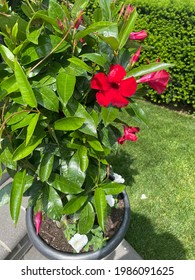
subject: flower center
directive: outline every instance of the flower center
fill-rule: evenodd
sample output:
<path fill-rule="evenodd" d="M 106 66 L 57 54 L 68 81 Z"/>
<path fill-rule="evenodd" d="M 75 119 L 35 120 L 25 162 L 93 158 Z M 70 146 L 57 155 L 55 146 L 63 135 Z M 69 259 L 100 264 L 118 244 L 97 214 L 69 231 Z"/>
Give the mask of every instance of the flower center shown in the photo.
<path fill-rule="evenodd" d="M 111 87 L 115 89 L 119 89 L 120 85 L 116 83 L 112 82 L 111 85 Z"/>

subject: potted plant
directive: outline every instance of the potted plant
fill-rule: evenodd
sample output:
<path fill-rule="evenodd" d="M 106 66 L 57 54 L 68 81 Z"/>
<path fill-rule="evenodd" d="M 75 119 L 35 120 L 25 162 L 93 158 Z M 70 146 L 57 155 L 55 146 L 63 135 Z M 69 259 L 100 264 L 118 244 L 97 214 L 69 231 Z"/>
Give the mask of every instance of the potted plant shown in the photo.
<path fill-rule="evenodd" d="M 1 112 L 0 135 L 1 140 L 0 161 L 14 181 L 7 187 L 10 198 L 10 211 L 13 222 L 17 224 L 23 195 L 29 197 L 29 209 L 27 213 L 27 228 L 33 231 L 29 235 L 33 243 L 39 240 L 36 248 L 45 247 L 45 242 L 38 235 L 43 224 L 48 219 L 63 229 L 68 243 L 78 254 L 69 254 L 63 257 L 61 251 L 59 257 L 55 254 L 45 252 L 48 258 L 102 258 L 113 250 L 122 241 L 129 224 L 129 205 L 125 190 L 124 180 L 113 171 L 108 161 L 108 156 L 116 151 L 118 147 L 128 141 L 136 141 L 139 128 L 126 123 L 123 116 L 128 114 L 130 121 L 133 117 L 145 122 L 145 114 L 135 101 L 142 93 L 141 88 L 146 84 L 161 93 L 165 90 L 170 75 L 164 70 L 172 65 L 167 63 L 159 62 L 134 67 L 144 46 L 142 41 L 149 35 L 144 30 L 135 32 L 134 25 L 137 18 L 137 9 L 126 2 L 118 5 L 113 1 L 96 1 L 80 0 L 70 1 L 44 0 L 34 1 L 30 0 L 22 1 L 17 13 L 10 8 L 6 0 L 0 0 L 0 29 L 3 40 L 0 45 L 0 52 L 2 59 L 0 66 L 0 98 Z M 106 220 L 116 206 L 121 193 L 125 202 L 121 223 L 111 239 L 106 235 Z M 91 256 L 90 250 L 97 252 Z M 0 197 L 3 201 L 2 192 Z"/>

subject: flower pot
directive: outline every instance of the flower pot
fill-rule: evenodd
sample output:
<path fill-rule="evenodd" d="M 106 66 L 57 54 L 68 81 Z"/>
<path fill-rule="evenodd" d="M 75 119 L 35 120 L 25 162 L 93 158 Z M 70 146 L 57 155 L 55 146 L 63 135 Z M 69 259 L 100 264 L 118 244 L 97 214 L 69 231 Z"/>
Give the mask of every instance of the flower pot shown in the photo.
<path fill-rule="evenodd" d="M 38 235 L 36 235 L 33 219 L 33 208 L 31 207 L 27 209 L 26 218 L 26 223 L 28 235 L 30 240 L 36 249 L 42 254 L 49 259 L 64 260 L 86 260 L 90 259 L 93 260 L 103 259 L 115 250 L 117 246 L 121 243 L 126 233 L 129 226 L 130 218 L 130 206 L 127 194 L 124 191 L 122 194 L 123 196 L 125 209 L 124 210 L 124 216 L 119 228 L 116 233 L 112 238 L 108 240 L 107 244 L 102 248 L 96 251 L 80 253 L 72 253 L 64 252 L 57 250 L 50 246 Z"/>

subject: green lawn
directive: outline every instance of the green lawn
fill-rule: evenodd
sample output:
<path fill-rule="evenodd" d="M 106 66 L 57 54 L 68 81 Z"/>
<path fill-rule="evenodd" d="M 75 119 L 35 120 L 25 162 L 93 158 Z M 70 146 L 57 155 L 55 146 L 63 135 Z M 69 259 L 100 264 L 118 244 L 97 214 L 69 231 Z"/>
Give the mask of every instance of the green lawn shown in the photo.
<path fill-rule="evenodd" d="M 130 227 L 126 236 L 127 240 L 144 259 L 195 259 L 195 117 L 186 115 L 145 102 L 140 102 L 140 106 L 144 109 L 148 117 L 149 124 L 149 128 L 139 124 L 141 130 L 138 134 L 138 142 L 126 142 L 120 150 L 119 155 L 111 159 L 115 171 L 124 176 L 128 185 L 127 189 L 130 199 L 132 214 Z M 138 125 L 138 124 L 132 121 L 128 125 Z M 141 199 L 143 194 L 148 198 Z"/>

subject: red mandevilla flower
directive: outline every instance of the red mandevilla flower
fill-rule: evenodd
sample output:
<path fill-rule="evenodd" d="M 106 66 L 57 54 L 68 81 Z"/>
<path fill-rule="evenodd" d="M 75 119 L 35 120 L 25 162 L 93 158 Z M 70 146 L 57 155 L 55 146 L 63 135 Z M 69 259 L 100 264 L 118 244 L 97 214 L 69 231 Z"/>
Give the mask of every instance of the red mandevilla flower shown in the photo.
<path fill-rule="evenodd" d="M 141 50 L 142 47 L 139 47 L 139 48 L 135 54 L 131 57 L 130 62 L 130 66 L 132 66 L 136 63 L 139 58 Z"/>
<path fill-rule="evenodd" d="M 38 211 L 35 216 L 35 223 L 36 233 L 38 236 L 38 232 L 39 233 L 42 221 L 42 211 Z"/>
<path fill-rule="evenodd" d="M 137 88 L 137 84 L 135 79 L 136 78 L 132 77 L 126 79 L 122 79 L 126 76 L 126 72 L 125 70 L 121 65 L 117 64 L 118 65 L 112 65 L 109 72 L 108 76 L 101 72 L 96 74 L 92 79 L 90 84 L 92 89 L 96 89 L 99 90 L 96 94 L 96 98 L 99 105 L 102 106 L 106 107 L 110 105 L 110 104 L 117 107 L 123 107 L 127 106 L 129 102 L 126 98 L 130 97 L 135 93 Z"/>
<path fill-rule="evenodd" d="M 143 41 L 148 35 L 146 31 L 144 30 L 142 30 L 138 32 L 131 32 L 130 36 L 128 37 L 132 40 L 138 40 Z"/>
<path fill-rule="evenodd" d="M 160 70 L 160 71 L 150 73 L 145 75 L 138 80 L 137 83 L 146 83 L 152 88 L 157 91 L 158 94 L 162 94 L 166 89 L 166 87 L 168 83 L 170 76 L 168 72 L 164 70 Z"/>
<path fill-rule="evenodd" d="M 74 28 L 77 29 L 78 29 L 83 19 L 82 17 L 83 11 L 84 10 L 82 10 L 78 19 L 74 25 Z"/>
<path fill-rule="evenodd" d="M 137 140 L 137 136 L 135 134 L 139 132 L 140 128 L 139 130 L 139 127 L 135 127 L 129 126 L 131 127 L 124 126 L 124 135 L 121 137 L 117 139 L 118 143 L 122 145 L 122 144 L 126 143 L 124 142 L 128 140 L 131 141 L 136 142 Z"/>

